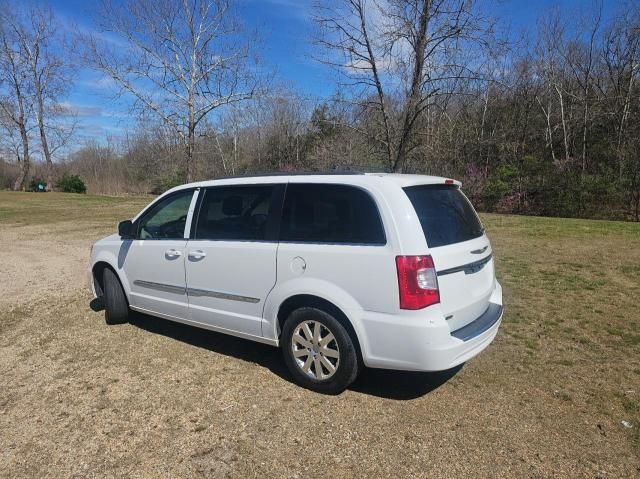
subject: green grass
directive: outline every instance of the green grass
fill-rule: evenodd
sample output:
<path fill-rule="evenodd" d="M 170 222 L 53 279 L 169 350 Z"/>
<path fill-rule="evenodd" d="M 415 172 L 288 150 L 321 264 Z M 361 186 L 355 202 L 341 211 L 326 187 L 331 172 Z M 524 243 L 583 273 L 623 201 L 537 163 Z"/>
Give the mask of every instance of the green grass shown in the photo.
<path fill-rule="evenodd" d="M 501 355 L 516 363 L 519 370 L 526 372 L 525 388 L 544 388 L 571 389 L 571 395 L 561 391 L 555 395 L 568 403 L 583 404 L 596 415 L 608 416 L 636 452 L 640 451 L 640 328 L 640 224 L 619 222 L 556 218 L 505 216 L 485 214 L 482 218 L 492 242 L 496 263 L 496 273 L 504 288 L 505 315 L 501 332 L 510 340 L 502 346 Z M 620 423 L 624 420 L 634 424 L 633 429 L 623 429 Z"/>
<path fill-rule="evenodd" d="M 131 197 L 116 197 L 63 193 L 31 193 L 0 191 L 0 224 L 17 225 L 29 225 L 33 224 L 48 225 L 64 222 L 112 222 L 129 218 L 136 213 L 153 199 L 149 196 Z"/>
<path fill-rule="evenodd" d="M 551 239 L 587 239 L 623 235 L 640 240 L 640 229 L 638 223 L 600 220 L 588 220 L 568 218 L 557 218 L 526 216 L 482 214 L 482 218 L 486 227 L 493 226 L 508 230 L 515 228 L 526 232 L 527 237 L 538 240 Z"/>

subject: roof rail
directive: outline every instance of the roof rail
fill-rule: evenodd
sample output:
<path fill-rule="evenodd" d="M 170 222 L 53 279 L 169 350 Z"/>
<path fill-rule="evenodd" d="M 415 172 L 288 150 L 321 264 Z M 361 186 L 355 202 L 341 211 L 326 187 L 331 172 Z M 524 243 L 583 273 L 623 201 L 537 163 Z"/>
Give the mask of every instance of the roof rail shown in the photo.
<path fill-rule="evenodd" d="M 272 171 L 246 172 L 245 174 L 224 176 L 218 177 L 213 179 L 223 179 L 246 178 L 260 177 L 279 176 L 302 176 L 317 175 L 321 176 L 330 175 L 363 175 L 366 173 L 383 173 L 388 172 L 388 170 L 374 167 L 370 167 L 356 170 L 351 168 L 345 169 L 335 169 L 324 171 L 294 171 L 290 172 L 282 171 Z"/>

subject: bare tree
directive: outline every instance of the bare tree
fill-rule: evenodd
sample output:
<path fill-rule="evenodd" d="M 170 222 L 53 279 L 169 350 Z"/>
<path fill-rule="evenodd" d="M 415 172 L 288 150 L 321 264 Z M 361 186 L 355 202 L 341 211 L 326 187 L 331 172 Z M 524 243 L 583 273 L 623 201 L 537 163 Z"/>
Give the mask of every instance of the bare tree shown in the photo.
<path fill-rule="evenodd" d="M 56 150 L 65 144 L 73 132 L 74 122 L 63 122 L 61 116 L 67 116 L 65 108 L 60 106 L 60 100 L 70 86 L 72 77 L 71 64 L 73 53 L 65 43 L 60 31 L 60 28 L 50 8 L 33 8 L 25 16 L 25 24 L 14 23 L 14 28 L 20 40 L 30 72 L 35 100 L 36 119 L 46 166 L 46 189 L 50 192 L 53 188 L 53 165 L 52 156 Z M 52 143 L 49 132 L 55 139 Z"/>
<path fill-rule="evenodd" d="M 14 120 L 14 114 L 13 110 L 15 105 L 10 103 L 5 100 L 0 100 L 0 132 L 3 133 L 0 137 L 0 151 L 4 154 L 7 159 L 11 158 L 15 159 L 18 169 L 22 170 L 23 165 L 22 158 L 23 145 L 19 129 Z M 12 184 L 12 188 L 16 185 Z"/>
<path fill-rule="evenodd" d="M 553 160 L 564 168 L 568 168 L 573 156 L 571 152 L 571 134 L 569 116 L 570 112 L 567 106 L 567 97 L 566 64 L 562 52 L 566 47 L 566 27 L 562 24 L 560 12 L 556 10 L 543 20 L 539 22 L 538 29 L 539 37 L 536 49 L 538 68 L 541 78 L 545 84 L 545 90 L 538 93 L 537 101 L 546 119 L 546 134 Z M 563 161 L 558 162 L 553 145 L 554 135 L 557 125 L 552 125 L 552 116 L 554 116 L 554 110 L 558 110 L 556 115 L 559 119 L 564 155 Z"/>
<path fill-rule="evenodd" d="M 251 98 L 257 87 L 253 70 L 249 65 L 250 58 L 248 42 L 233 14 L 229 0 L 128 0 L 121 4 L 104 3 L 100 23 L 105 34 L 99 37 L 94 35 L 88 39 L 90 63 L 119 86 L 119 93 L 133 97 L 137 111 L 155 114 L 181 139 L 185 153 L 184 171 L 188 181 L 193 179 L 196 173 L 194 154 L 199 127 L 211 112 L 221 107 Z"/>
<path fill-rule="evenodd" d="M 20 47 L 21 53 L 30 76 L 29 80 L 34 98 L 35 116 L 46 166 L 46 189 L 50 192 L 53 188 L 53 165 L 52 156 L 56 149 L 64 145 L 73 132 L 74 123 L 70 121 L 63 121 L 62 116 L 68 118 L 68 115 L 60 105 L 60 100 L 71 85 L 71 60 L 74 54 L 65 43 L 59 26 L 50 8 L 33 7 L 28 10 L 20 11 L 7 21 Z M 49 134 L 55 139 L 52 144 Z"/>
<path fill-rule="evenodd" d="M 574 40 L 564 49 L 563 54 L 580 92 L 578 99 L 582 101 L 581 129 L 582 133 L 580 141 L 581 143 L 581 180 L 584 175 L 587 165 L 587 143 L 590 114 L 590 105 L 593 87 L 594 78 L 593 78 L 597 60 L 596 43 L 596 37 L 601 27 L 602 7 L 600 3 L 594 17 L 583 20 L 586 24 L 584 29 L 587 37 L 587 42 L 580 42 L 579 38 Z"/>
<path fill-rule="evenodd" d="M 318 43 L 331 53 L 323 61 L 337 68 L 346 78 L 346 83 L 362 92 L 361 102 L 377 112 L 378 129 L 364 132 L 384 149 L 390 169 L 400 172 L 405 168 L 409 157 L 419 144 L 416 138 L 416 128 L 422 115 L 434 105 L 437 98 L 453 94 L 460 80 L 476 77 L 480 61 L 477 48 L 484 40 L 489 29 L 488 22 L 479 15 L 470 0 L 339 0 L 336 6 L 318 6 L 316 20 L 320 30 Z"/>
<path fill-rule="evenodd" d="M 29 122 L 32 106 L 32 98 L 28 81 L 29 77 L 28 66 L 24 60 L 24 55 L 19 40 L 11 26 L 11 21 L 14 16 L 10 10 L 6 9 L 0 14 L 0 83 L 4 85 L 4 94 L 0 101 L 0 108 L 3 114 L 5 125 L 18 130 L 21 142 L 22 150 L 21 155 L 17 151 L 17 157 L 21 166 L 19 174 L 13 186 L 15 190 L 23 189 L 25 182 L 28 178 L 31 166 L 29 144 Z"/>
<path fill-rule="evenodd" d="M 623 16 L 615 20 L 605 33 L 602 56 L 605 67 L 605 75 L 606 79 L 603 83 L 606 87 L 603 93 L 609 97 L 607 108 L 616 120 L 616 154 L 618 158 L 618 171 L 619 181 L 622 181 L 625 169 L 627 151 L 629 120 L 632 114 L 633 96 L 640 71 L 640 8 L 626 10 Z"/>

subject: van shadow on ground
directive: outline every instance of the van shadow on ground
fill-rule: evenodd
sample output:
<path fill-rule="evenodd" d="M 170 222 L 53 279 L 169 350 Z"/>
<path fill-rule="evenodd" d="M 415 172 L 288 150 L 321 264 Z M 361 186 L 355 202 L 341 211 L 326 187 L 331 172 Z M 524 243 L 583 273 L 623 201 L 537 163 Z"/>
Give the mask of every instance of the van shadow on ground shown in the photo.
<path fill-rule="evenodd" d="M 292 378 L 287 370 L 278 348 L 195 327 L 150 316 L 131 311 L 130 324 L 151 333 L 162 335 L 193 346 L 242 360 L 253 362 L 268 369 L 273 373 L 286 380 L 292 382 Z M 425 395 L 438 388 L 458 373 L 463 368 L 460 366 L 446 371 L 429 373 L 396 371 L 365 368 L 350 389 L 361 393 L 388 399 L 403 400 L 414 399 Z"/>

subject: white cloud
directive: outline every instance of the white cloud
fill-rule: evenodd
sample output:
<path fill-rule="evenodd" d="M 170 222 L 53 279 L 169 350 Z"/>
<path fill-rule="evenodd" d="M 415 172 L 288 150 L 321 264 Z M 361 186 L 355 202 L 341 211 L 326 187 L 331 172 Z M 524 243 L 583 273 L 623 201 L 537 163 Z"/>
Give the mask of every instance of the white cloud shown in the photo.
<path fill-rule="evenodd" d="M 88 105 L 80 105 L 68 102 L 59 102 L 58 105 L 62 111 L 62 115 L 74 116 L 81 117 L 94 117 L 102 115 L 102 108 L 98 106 Z"/>
<path fill-rule="evenodd" d="M 118 84 L 111 77 L 103 76 L 97 79 L 87 80 L 80 82 L 85 86 L 95 89 L 100 90 L 112 90 L 118 88 Z"/>

